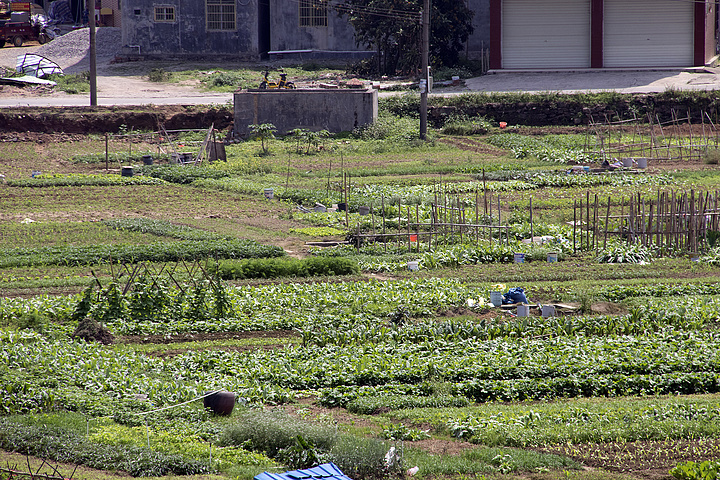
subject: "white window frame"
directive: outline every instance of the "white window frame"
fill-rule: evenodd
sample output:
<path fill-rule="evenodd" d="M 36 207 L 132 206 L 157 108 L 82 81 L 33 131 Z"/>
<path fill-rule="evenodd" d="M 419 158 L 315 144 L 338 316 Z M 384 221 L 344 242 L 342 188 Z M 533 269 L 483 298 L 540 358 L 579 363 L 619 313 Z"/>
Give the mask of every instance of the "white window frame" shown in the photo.
<path fill-rule="evenodd" d="M 153 17 L 155 23 L 175 23 L 177 19 L 176 8 L 174 5 L 154 5 Z"/>
<path fill-rule="evenodd" d="M 233 31 L 237 30 L 236 0 L 205 0 L 206 10 L 206 31 Z"/>
<path fill-rule="evenodd" d="M 305 28 L 309 28 L 328 27 L 328 8 L 326 0 L 299 0 L 299 26 Z"/>

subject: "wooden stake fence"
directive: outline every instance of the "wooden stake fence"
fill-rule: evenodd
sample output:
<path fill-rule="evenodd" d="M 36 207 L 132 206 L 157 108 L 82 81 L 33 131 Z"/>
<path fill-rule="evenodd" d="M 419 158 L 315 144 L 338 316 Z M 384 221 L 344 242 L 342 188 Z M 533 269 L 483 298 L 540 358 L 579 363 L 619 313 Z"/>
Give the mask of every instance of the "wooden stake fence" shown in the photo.
<path fill-rule="evenodd" d="M 648 247 L 655 247 L 662 251 L 682 251 L 697 253 L 714 246 L 714 241 L 720 233 L 716 233 L 720 224 L 720 210 L 718 206 L 719 191 L 700 192 L 693 189 L 688 192 L 672 191 L 659 191 L 652 197 L 642 197 L 639 193 L 626 197 L 622 197 L 614 203 L 612 197 L 607 197 L 604 214 L 598 196 L 591 203 L 589 193 L 584 200 L 573 202 L 573 250 L 577 251 L 578 247 L 597 251 L 607 246 L 608 237 L 615 236 L 621 238 L 629 244 L 638 244 Z M 707 240 L 710 231 L 711 242 Z"/>

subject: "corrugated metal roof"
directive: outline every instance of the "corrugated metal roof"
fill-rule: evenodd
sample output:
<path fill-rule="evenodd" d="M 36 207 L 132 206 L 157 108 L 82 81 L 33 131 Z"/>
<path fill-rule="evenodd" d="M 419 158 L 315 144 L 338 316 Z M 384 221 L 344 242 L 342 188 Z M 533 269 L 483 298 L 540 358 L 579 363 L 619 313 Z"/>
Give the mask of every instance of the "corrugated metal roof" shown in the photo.
<path fill-rule="evenodd" d="M 351 480 L 349 477 L 345 476 L 335 464 L 331 463 L 326 463 L 307 469 L 296 470 L 278 474 L 268 472 L 264 472 L 254 477 L 254 480 L 295 480 L 318 479 L 326 480 L 330 479 L 335 480 Z"/>

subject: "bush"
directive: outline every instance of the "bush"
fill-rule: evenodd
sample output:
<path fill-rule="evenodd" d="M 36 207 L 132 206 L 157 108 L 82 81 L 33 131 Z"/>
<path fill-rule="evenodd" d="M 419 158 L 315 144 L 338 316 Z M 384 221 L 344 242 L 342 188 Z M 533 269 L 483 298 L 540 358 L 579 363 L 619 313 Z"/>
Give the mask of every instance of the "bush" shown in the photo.
<path fill-rule="evenodd" d="M 56 89 L 63 91 L 69 94 L 75 94 L 87 92 L 90 90 L 89 78 L 90 79 L 89 71 L 70 74 L 53 74 L 48 76 L 47 78 L 57 83 Z"/>
<path fill-rule="evenodd" d="M 221 278 L 228 279 L 269 278 L 290 277 L 326 276 L 358 274 L 360 270 L 356 262 L 346 258 L 330 257 L 313 257 L 301 260 L 286 258 L 253 259 L 238 261 L 223 261 L 218 266 L 218 272 Z"/>
<path fill-rule="evenodd" d="M 416 120 L 405 117 L 397 117 L 390 114 L 383 114 L 378 117 L 377 121 L 358 129 L 353 132 L 354 136 L 363 140 L 386 140 L 409 141 L 419 139 L 419 125 Z"/>
<path fill-rule="evenodd" d="M 171 73 L 161 68 L 154 68 L 150 70 L 147 76 L 148 80 L 152 82 L 167 82 L 171 77 Z"/>
<path fill-rule="evenodd" d="M 462 115 L 458 116 L 451 116 L 447 118 L 444 125 L 441 130 L 441 133 L 448 135 L 460 135 L 464 136 L 485 134 L 493 128 L 492 124 L 483 117 L 476 117 L 472 118 Z"/>
<path fill-rule="evenodd" d="M 335 444 L 337 437 L 337 429 L 333 426 L 305 422 L 292 417 L 283 412 L 273 411 L 252 410 L 238 416 L 236 423 L 229 425 L 219 438 L 219 444 L 223 446 L 242 446 L 256 452 L 262 452 L 272 458 L 276 458 L 281 451 L 296 445 L 298 435 L 316 448 L 328 451 Z"/>
<path fill-rule="evenodd" d="M 386 477 L 387 469 L 385 462 L 385 457 L 388 451 L 388 446 L 383 442 L 378 439 L 353 437 L 348 435 L 343 435 L 333 447 L 330 452 L 330 457 L 335 465 L 347 476 L 354 479 L 360 479 Z"/>

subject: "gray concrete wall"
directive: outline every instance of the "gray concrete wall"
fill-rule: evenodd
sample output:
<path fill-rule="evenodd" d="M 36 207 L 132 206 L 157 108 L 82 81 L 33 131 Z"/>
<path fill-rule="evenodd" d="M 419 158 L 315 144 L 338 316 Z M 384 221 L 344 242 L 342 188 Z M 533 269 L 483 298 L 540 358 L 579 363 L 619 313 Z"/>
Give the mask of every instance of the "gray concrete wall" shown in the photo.
<path fill-rule="evenodd" d="M 354 29 L 345 18 L 338 16 L 334 9 L 328 8 L 328 27 L 299 27 L 299 2 L 290 2 L 282 0 L 270 0 L 270 13 L 271 51 L 288 50 L 301 50 L 305 49 L 322 50 L 351 51 L 366 50 L 365 46 L 357 46 L 355 42 Z"/>
<path fill-rule="evenodd" d="M 200 0 L 124 0 L 122 11 L 122 41 L 124 47 L 130 47 L 126 53 L 140 53 L 141 55 L 178 57 L 189 56 L 235 56 L 240 60 L 254 60 L 258 57 L 257 4 L 255 0 L 236 3 L 237 30 L 233 31 L 206 31 L 205 2 Z M 173 23 L 154 22 L 154 7 L 156 6 L 175 6 L 177 20 Z"/>
<path fill-rule="evenodd" d="M 249 125 L 271 123 L 277 128 L 277 133 L 282 135 L 295 128 L 304 128 L 312 131 L 327 130 L 332 133 L 352 130 L 376 121 L 378 113 L 378 90 L 307 90 L 299 89 L 297 90 L 285 90 L 243 91 L 234 94 L 234 126 L 236 132 L 241 135 L 249 134 Z"/>
<path fill-rule="evenodd" d="M 490 0 L 467 0 L 467 5 L 474 13 L 472 23 L 474 30 L 468 39 L 466 46 L 466 53 L 468 58 L 473 59 L 480 59 L 482 48 L 489 49 L 490 39 L 490 18 L 489 14 L 490 6 Z"/>

